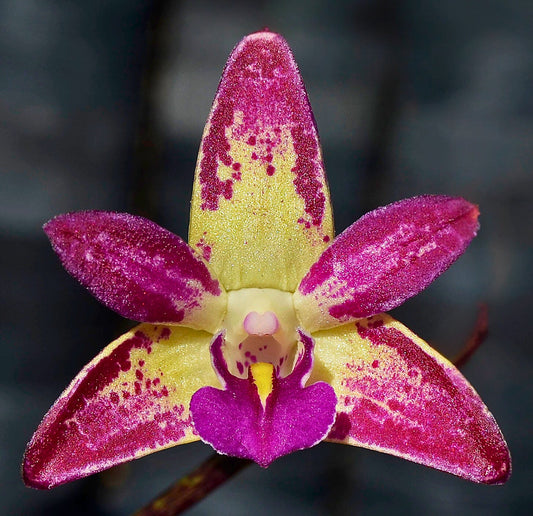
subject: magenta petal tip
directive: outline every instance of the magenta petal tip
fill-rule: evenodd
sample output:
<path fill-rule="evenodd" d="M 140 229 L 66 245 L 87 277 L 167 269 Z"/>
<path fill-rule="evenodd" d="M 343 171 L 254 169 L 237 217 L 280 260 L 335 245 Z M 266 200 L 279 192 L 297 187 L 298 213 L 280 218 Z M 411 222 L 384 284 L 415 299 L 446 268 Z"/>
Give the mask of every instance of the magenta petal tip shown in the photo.
<path fill-rule="evenodd" d="M 335 239 L 331 246 L 326 249 L 301 282 L 295 295 L 297 307 L 309 329 L 323 328 L 388 311 L 398 306 L 424 289 L 462 254 L 478 230 L 478 207 L 461 198 L 426 195 L 403 200 L 375 210 L 362 217 Z"/>
<path fill-rule="evenodd" d="M 103 303 L 124 317 L 143 322 L 158 323 L 183 323 L 194 322 L 196 315 L 209 302 L 223 294 L 218 281 L 212 277 L 206 265 L 181 238 L 142 217 L 119 213 L 96 211 L 88 211 L 59 215 L 44 225 L 44 230 L 67 271 Z"/>
<path fill-rule="evenodd" d="M 145 325 L 125 335 L 110 345 L 81 371 L 47 413 L 26 448 L 22 470 L 24 482 L 33 488 L 48 489 L 69 482 L 190 439 L 192 424 L 186 405 L 190 398 L 172 376 L 172 367 L 163 370 L 146 367 L 149 359 L 158 354 L 159 358 L 167 356 L 169 328 Z"/>
<path fill-rule="evenodd" d="M 347 372 L 344 378 L 342 392 L 338 392 L 340 412 L 328 438 L 385 452 L 447 472 L 477 483 L 502 484 L 508 479 L 511 471 L 511 460 L 508 447 L 494 418 L 480 398 L 461 373 L 406 328 L 384 314 L 356 323 L 357 332 L 365 341 L 361 344 L 366 352 L 373 360 L 347 362 Z"/>

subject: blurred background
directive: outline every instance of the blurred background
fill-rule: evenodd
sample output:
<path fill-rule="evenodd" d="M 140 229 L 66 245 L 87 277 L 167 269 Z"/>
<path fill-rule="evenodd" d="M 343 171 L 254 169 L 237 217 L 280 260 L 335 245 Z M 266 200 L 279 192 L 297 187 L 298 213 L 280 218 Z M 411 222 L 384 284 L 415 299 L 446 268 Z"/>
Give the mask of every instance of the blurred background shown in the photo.
<path fill-rule="evenodd" d="M 82 366 L 131 325 L 100 305 L 64 272 L 40 228 L 53 215 L 71 210 L 104 209 L 142 214 L 186 238 L 190 195 L 198 145 L 225 60 L 236 43 L 246 34 L 267 27 L 283 34 L 291 46 L 304 78 L 320 131 L 339 233 L 370 208 L 422 193 L 457 194 L 481 205 L 481 230 L 466 254 L 442 278 L 393 314 L 451 359 L 460 350 L 473 327 L 479 303 L 489 304 L 490 337 L 463 370 L 498 420 L 513 454 L 514 475 L 504 487 L 479 486 L 387 455 L 328 443 L 278 460 L 267 471 L 253 465 L 191 511 L 190 515 L 345 515 L 350 514 L 529 515 L 533 503 L 532 365 L 526 309 L 532 306 L 533 228 L 531 217 L 533 178 L 533 3 L 529 0 L 403 0 L 270 0 L 224 2 L 220 0 L 110 0 L 106 1 L 0 0 L 0 364 L 0 513 L 11 516 L 86 515 L 122 516 L 131 513 L 212 453 L 209 447 L 200 443 L 174 448 L 45 493 L 24 488 L 19 471 L 23 449 L 47 409 Z"/>

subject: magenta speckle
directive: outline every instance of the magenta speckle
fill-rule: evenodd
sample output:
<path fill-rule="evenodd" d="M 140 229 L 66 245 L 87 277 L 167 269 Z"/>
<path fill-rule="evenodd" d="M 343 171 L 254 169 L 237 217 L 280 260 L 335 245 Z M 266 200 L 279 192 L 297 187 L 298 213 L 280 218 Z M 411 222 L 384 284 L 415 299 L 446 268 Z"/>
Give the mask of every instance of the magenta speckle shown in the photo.
<path fill-rule="evenodd" d="M 243 364 L 239 361 L 237 361 L 236 364 L 237 368 L 239 372 L 239 374 L 243 374 L 244 370 L 244 368 Z"/>
<path fill-rule="evenodd" d="M 293 182 L 296 188 L 296 191 L 304 201 L 305 211 L 311 218 L 312 224 L 318 226 L 321 222 L 325 211 L 326 203 L 326 198 L 323 191 L 322 178 L 322 167 L 321 163 L 317 163 L 318 159 L 318 144 L 316 134 L 308 128 L 306 132 L 301 126 L 296 126 L 291 131 L 294 143 L 294 148 L 297 155 L 296 165 L 292 169 L 296 176 Z"/>
<path fill-rule="evenodd" d="M 142 391 L 142 384 L 141 386 L 140 382 L 136 382 L 135 381 L 134 386 L 135 395 L 140 395 Z"/>
<path fill-rule="evenodd" d="M 377 368 L 379 366 L 379 362 L 378 360 L 374 360 L 372 363 L 372 367 L 375 368 Z"/>
<path fill-rule="evenodd" d="M 145 365 L 145 361 L 141 359 L 138 363 L 139 367 L 143 367 Z M 125 383 L 124 385 L 126 385 Z"/>
<path fill-rule="evenodd" d="M 88 371 L 83 383 L 79 386 L 78 390 L 79 396 L 71 398 L 65 410 L 72 415 L 83 407 L 86 400 L 94 397 L 108 385 L 112 383 L 119 375 L 123 371 L 128 371 L 131 367 L 130 354 L 133 349 L 147 349 L 151 346 L 151 341 L 148 336 L 138 330 L 133 337 L 125 341 L 109 355 L 102 359 L 97 366 Z"/>
<path fill-rule="evenodd" d="M 266 171 L 267 175 L 271 176 L 274 175 L 275 171 L 275 167 L 271 165 L 268 165 Z"/>
<path fill-rule="evenodd" d="M 241 168 L 241 163 L 236 162 L 232 164 L 232 167 L 234 171 L 238 172 Z"/>
<path fill-rule="evenodd" d="M 304 200 L 304 211 L 311 224 L 318 226 L 322 221 L 326 207 L 326 198 L 324 191 L 323 165 L 319 156 L 319 144 L 314 120 L 302 81 L 288 45 L 280 36 L 266 38 L 252 36 L 243 40 L 236 48 L 229 59 L 217 92 L 214 108 L 209 119 L 209 130 L 202 143 L 203 155 L 198 176 L 201 189 L 202 209 L 217 210 L 221 197 L 231 199 L 233 192 L 233 179 L 221 180 L 218 175 L 218 163 L 230 165 L 232 160 L 229 154 L 231 144 L 226 132 L 230 126 L 236 140 L 244 133 L 249 135 L 246 141 L 250 146 L 266 146 L 268 154 L 262 158 L 269 164 L 273 159 L 271 151 L 277 144 L 282 127 L 290 129 L 297 162 L 293 170 L 296 193 Z M 232 127 L 236 110 L 245 114 L 241 126 Z M 252 152 L 252 159 L 258 159 L 258 152 Z M 272 175 L 275 170 L 267 168 L 268 175 Z"/>
<path fill-rule="evenodd" d="M 62 214 L 46 224 L 44 229 L 66 269 L 100 301 L 123 316 L 137 321 L 177 323 L 183 322 L 187 314 L 202 304 L 204 294 L 219 295 L 221 291 L 217 280 L 213 278 L 205 265 L 182 239 L 152 222 L 141 217 L 126 214 L 96 211 Z"/>
<path fill-rule="evenodd" d="M 339 412 L 336 415 L 335 423 L 334 424 L 328 435 L 328 439 L 337 440 L 344 440 L 348 436 L 351 425 L 350 419 L 347 413 Z"/>
<path fill-rule="evenodd" d="M 359 334 L 370 341 L 377 351 L 383 348 L 394 355 L 386 361 L 386 375 L 382 375 L 373 367 L 374 362 L 354 368 L 358 371 L 355 377 L 345 379 L 347 388 L 352 392 L 349 417 L 351 425 L 349 435 L 364 446 L 376 446 L 385 451 L 403 455 L 412 460 L 473 480 L 491 483 L 500 482 L 509 475 L 509 457 L 507 449 L 495 422 L 479 398 L 459 372 L 449 366 L 439 363 L 406 335 L 395 328 L 384 325 L 382 317 L 377 317 L 366 326 L 358 325 Z M 421 372 L 420 382 L 413 382 L 411 373 L 414 369 Z"/>
<path fill-rule="evenodd" d="M 150 348 L 152 343 L 151 339 L 145 334 L 141 331 L 136 331 L 134 335 L 136 339 L 143 341 L 143 345 L 142 347 L 146 349 Z"/>
<path fill-rule="evenodd" d="M 405 410 L 405 406 L 404 404 L 399 402 L 395 399 L 392 399 L 387 402 L 387 404 L 391 410 L 399 412 L 403 412 Z"/>
<path fill-rule="evenodd" d="M 329 235 L 325 235 L 323 238 L 323 241 L 326 243 L 330 241 L 330 237 Z"/>
<path fill-rule="evenodd" d="M 130 361 L 130 354 L 133 349 L 145 349 L 149 341 L 145 334 L 137 332 L 136 336 L 124 341 L 109 354 L 81 373 L 64 396 L 60 397 L 48 413 L 27 448 L 23 467 L 25 482 L 30 486 L 46 489 L 102 470 L 134 458 L 139 451 L 154 450 L 178 442 L 183 438 L 186 429 L 191 427 L 191 420 L 182 418 L 183 411 L 177 414 L 150 396 L 149 392 L 143 391 L 137 381 L 134 385 L 135 394 L 124 390 L 119 394 L 113 390 L 106 396 L 101 392 L 115 380 L 119 386 L 123 383 L 119 376 L 130 367 L 122 367 Z"/>
<path fill-rule="evenodd" d="M 211 246 L 207 245 L 206 244 L 203 248 L 203 250 L 202 254 L 205 260 L 208 261 L 210 260 L 211 254 L 211 250 L 212 252 Z"/>
<path fill-rule="evenodd" d="M 159 338 L 161 340 L 168 340 L 171 334 L 170 328 L 166 327 L 162 328 Z"/>
<path fill-rule="evenodd" d="M 205 242 L 204 238 L 202 237 L 198 243 L 197 242 L 196 247 L 201 251 L 203 259 L 204 258 L 208 263 L 211 257 L 212 250 L 211 246 L 207 245 Z"/>
<path fill-rule="evenodd" d="M 135 375 L 138 380 L 142 380 L 144 375 L 143 375 L 142 371 L 137 369 L 135 372 Z"/>
<path fill-rule="evenodd" d="M 478 208 L 463 199 L 440 196 L 419 196 L 394 203 L 368 213 L 339 235 L 312 266 L 300 284 L 299 291 L 304 294 L 309 294 L 319 287 L 326 293 L 331 285 L 333 295 L 323 294 L 322 309 L 328 311 L 332 320 L 346 321 L 366 317 L 395 308 L 425 288 L 461 255 L 477 231 Z"/>
<path fill-rule="evenodd" d="M 160 383 L 161 380 L 159 380 L 161 379 L 156 377 L 153 381 L 153 385 L 156 386 Z"/>

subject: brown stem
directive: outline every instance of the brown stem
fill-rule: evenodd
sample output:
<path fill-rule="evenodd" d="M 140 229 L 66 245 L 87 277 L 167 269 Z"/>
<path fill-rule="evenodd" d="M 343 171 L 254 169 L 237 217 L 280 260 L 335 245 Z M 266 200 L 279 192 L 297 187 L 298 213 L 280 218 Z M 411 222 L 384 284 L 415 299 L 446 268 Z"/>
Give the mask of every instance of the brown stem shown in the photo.
<path fill-rule="evenodd" d="M 488 334 L 488 312 L 486 304 L 481 304 L 479 310 L 477 319 L 473 331 L 464 347 L 452 361 L 457 368 L 460 368 L 465 365 L 474 353 L 485 340 Z"/>
<path fill-rule="evenodd" d="M 253 461 L 221 455 L 215 453 L 195 470 L 178 481 L 143 508 L 136 512 L 132 516 L 175 516 L 182 513 L 193 505 L 205 498 L 208 494 L 247 466 Z"/>

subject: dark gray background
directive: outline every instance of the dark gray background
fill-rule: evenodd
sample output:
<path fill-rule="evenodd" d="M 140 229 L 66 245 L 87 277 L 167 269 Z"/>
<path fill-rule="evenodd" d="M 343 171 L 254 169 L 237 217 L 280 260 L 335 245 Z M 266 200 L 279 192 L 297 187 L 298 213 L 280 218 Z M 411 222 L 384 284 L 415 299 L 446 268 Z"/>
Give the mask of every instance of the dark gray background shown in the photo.
<path fill-rule="evenodd" d="M 533 3 L 529 0 L 312 1 L 284 0 L 246 2 L 109 0 L 103 1 L 1 0 L 0 5 L 0 286 L 0 485 L 2 514 L 31 516 L 73 514 L 126 515 L 211 454 L 201 442 L 171 449 L 94 477 L 43 493 L 23 487 L 18 471 L 24 446 L 47 409 L 78 370 L 109 342 L 131 325 L 98 304 L 62 270 L 40 228 L 53 215 L 70 210 L 104 209 L 144 214 L 185 238 L 194 165 L 201 134 L 228 52 L 244 35 L 266 26 L 283 34 L 291 45 L 308 90 L 320 131 L 339 232 L 370 208 L 421 193 L 462 195 L 481 206 L 481 233 L 457 264 L 426 291 L 393 313 L 450 358 L 460 349 L 473 324 L 479 302 L 489 303 L 490 338 L 463 370 L 497 418 L 513 453 L 515 473 L 506 487 L 479 486 L 390 456 L 329 443 L 276 461 L 267 471 L 253 466 L 190 512 L 197 515 L 342 515 L 346 514 L 521 515 L 531 510 L 533 471 L 531 354 L 528 329 L 533 261 L 531 212 L 533 119 Z"/>

